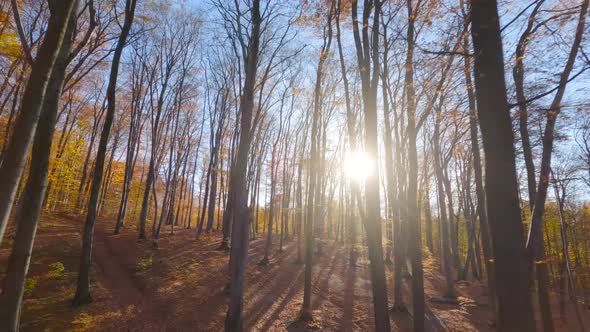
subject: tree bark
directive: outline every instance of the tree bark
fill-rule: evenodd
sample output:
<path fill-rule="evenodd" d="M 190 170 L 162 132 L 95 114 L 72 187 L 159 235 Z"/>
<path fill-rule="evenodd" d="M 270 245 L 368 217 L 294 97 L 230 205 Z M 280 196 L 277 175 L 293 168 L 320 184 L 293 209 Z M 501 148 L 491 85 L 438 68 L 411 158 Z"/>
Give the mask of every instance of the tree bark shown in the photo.
<path fill-rule="evenodd" d="M 544 331 L 554 331 L 554 326 L 552 321 L 548 288 L 549 276 L 543 241 L 543 215 L 545 211 L 545 203 L 548 190 L 556 122 L 561 109 L 561 102 L 563 98 L 569 77 L 572 70 L 582 41 L 586 17 L 590 0 L 584 0 L 581 5 L 576 32 L 564 69 L 560 75 L 559 86 L 548 110 L 546 115 L 547 119 L 543 135 L 543 146 L 537 191 L 535 197 L 528 237 L 526 246 L 529 262 L 534 268 L 537 280 L 537 289 L 540 308 L 542 313 L 543 325 Z"/>
<path fill-rule="evenodd" d="M 111 69 L 107 91 L 107 109 L 96 158 L 90 197 L 88 204 L 88 209 L 84 228 L 82 244 L 82 250 L 79 268 L 76 293 L 73 300 L 73 305 L 80 305 L 88 303 L 92 301 L 90 290 L 90 274 L 92 251 L 92 246 L 94 227 L 97 212 L 98 198 L 103 177 L 103 172 L 107 146 L 115 111 L 115 106 L 116 88 L 120 59 L 127 40 L 133 21 L 136 4 L 136 0 L 126 0 L 125 13 L 125 19 L 117 43 L 111 65 Z"/>
<path fill-rule="evenodd" d="M 357 0 L 352 0 L 353 33 L 357 57 L 358 68 L 361 79 L 363 107 L 365 117 L 364 121 L 365 137 L 365 151 L 373 161 L 369 175 L 365 180 L 365 193 L 366 197 L 364 222 L 365 226 L 369 255 L 376 331 L 389 331 L 390 327 L 385 268 L 383 258 L 382 235 L 380 208 L 379 177 L 377 162 L 378 158 L 377 129 L 377 93 L 380 69 L 379 60 L 379 31 L 381 8 L 382 2 L 365 0 L 363 6 L 362 28 L 359 32 L 358 9 Z M 372 29 L 372 34 L 369 38 L 369 25 Z M 373 23 L 368 22 L 372 14 Z"/>
<path fill-rule="evenodd" d="M 560 224 L 560 231 L 562 246 L 562 254 L 565 265 L 565 271 L 567 275 L 570 288 L 572 295 L 574 310 L 575 308 L 576 318 L 581 332 L 585 330 L 583 317 L 579 305 L 577 297 L 577 290 L 576 283 L 573 272 L 572 263 L 570 258 L 569 243 L 567 232 L 568 225 L 565 219 L 564 204 L 565 206 L 565 185 L 561 185 L 561 194 L 557 184 L 558 183 L 554 183 L 554 190 L 556 201 L 557 199 Z M 565 288 L 561 293 L 565 294 Z"/>
<path fill-rule="evenodd" d="M 0 167 L 0 243 L 2 242 L 12 207 L 16 197 L 19 181 L 24 170 L 28 150 L 31 143 L 38 123 L 50 76 L 62 44 L 66 30 L 67 22 L 72 13 L 75 1 L 69 0 L 65 2 L 53 0 L 49 0 L 49 8 L 51 13 L 45 38 L 38 51 L 36 60 L 32 65 L 30 76 L 24 91 L 20 111 L 14 127 L 13 134 L 3 155 Z"/>
<path fill-rule="evenodd" d="M 513 143 L 513 135 L 509 110 L 506 94 L 501 34 L 496 0 L 479 1 L 471 0 L 471 9 L 472 37 L 475 56 L 474 68 L 477 106 L 485 153 L 485 162 L 487 209 L 491 229 L 495 268 L 495 279 L 497 303 L 496 313 L 498 330 L 505 331 L 535 331 L 535 325 L 529 288 L 530 273 L 527 267 L 525 252 L 523 247 L 524 237 L 521 220 Z"/>
<path fill-rule="evenodd" d="M 520 37 L 515 52 L 515 65 L 512 72 L 515 87 L 516 97 L 518 104 L 518 109 L 519 129 L 523 152 L 523 156 L 525 163 L 527 181 L 529 208 L 532 211 L 536 193 L 535 166 L 534 164 L 528 128 L 528 110 L 524 88 L 524 64 L 523 60 L 532 32 L 536 16 L 541 6 L 545 0 L 539 0 L 528 17 L 527 25 Z"/>
<path fill-rule="evenodd" d="M 421 245 L 421 225 L 418 216 L 418 209 L 416 199 L 417 195 L 418 167 L 416 140 L 417 133 L 415 117 L 416 107 L 413 72 L 414 41 L 415 35 L 415 14 L 411 0 L 407 0 L 408 19 L 407 36 L 407 50 L 405 68 L 405 80 L 407 116 L 408 154 L 408 183 L 407 192 L 408 236 L 409 240 L 407 244 L 412 267 L 412 291 L 413 313 L 413 328 L 415 332 L 420 332 L 425 330 L 424 321 L 425 310 L 424 293 L 424 288 Z"/>
<path fill-rule="evenodd" d="M 243 91 L 240 100 L 240 137 L 237 155 L 230 185 L 235 187 L 233 198 L 234 222 L 231 236 L 230 269 L 230 298 L 225 323 L 225 332 L 239 332 L 243 330 L 243 298 L 246 260 L 248 255 L 250 222 L 252 222 L 252 209 L 247 207 L 247 185 L 245 180 L 248 164 L 248 156 L 252 138 L 251 134 L 254 103 L 254 92 L 257 73 L 262 20 L 260 9 L 260 0 L 253 0 L 250 8 L 252 28 L 245 58 L 245 78 Z"/>
<path fill-rule="evenodd" d="M 445 200 L 445 194 L 443 186 L 444 179 L 442 162 L 441 161 L 442 156 L 440 144 L 440 130 L 441 114 L 440 107 L 437 107 L 435 115 L 436 119 L 435 120 L 433 138 L 434 144 L 434 162 L 436 178 L 438 204 L 440 211 L 440 221 L 442 234 L 441 234 L 443 267 L 446 283 L 445 297 L 455 298 L 455 296 L 453 276 L 451 262 L 452 264 L 450 245 L 450 238 L 449 231 L 450 225 L 449 220 L 447 217 L 447 212 Z M 450 208 L 449 214 L 453 213 Z"/>
<path fill-rule="evenodd" d="M 72 0 L 65 3 L 64 7 L 58 10 L 64 12 L 57 14 L 53 11 L 51 15 L 65 15 L 61 18 L 67 22 L 67 27 L 60 50 L 53 67 L 35 136 L 33 146 L 31 164 L 22 199 L 19 205 L 16 217 L 17 229 L 3 284 L 3 291 L 0 297 L 0 307 L 4 308 L 0 312 L 0 328 L 4 331 L 18 331 L 21 305 L 36 232 L 46 189 L 52 140 L 55 127 L 59 100 L 62 90 L 76 23 L 75 14 L 77 6 L 77 0 Z"/>
<path fill-rule="evenodd" d="M 477 120 L 476 100 L 472 78 L 472 63 L 470 57 L 464 55 L 464 72 L 467 91 L 469 110 L 469 125 L 471 148 L 473 155 L 473 165 L 479 220 L 482 246 L 485 263 L 487 280 L 492 308 L 495 308 L 495 293 L 493 265 L 492 261 L 493 255 L 490 242 L 490 237 L 484 185 L 482 172 L 479 140 L 478 133 Z M 463 51 L 466 52 L 470 50 L 469 38 L 468 34 L 469 28 L 469 21 L 463 5 L 463 0 L 461 0 L 461 6 L 464 18 Z"/>

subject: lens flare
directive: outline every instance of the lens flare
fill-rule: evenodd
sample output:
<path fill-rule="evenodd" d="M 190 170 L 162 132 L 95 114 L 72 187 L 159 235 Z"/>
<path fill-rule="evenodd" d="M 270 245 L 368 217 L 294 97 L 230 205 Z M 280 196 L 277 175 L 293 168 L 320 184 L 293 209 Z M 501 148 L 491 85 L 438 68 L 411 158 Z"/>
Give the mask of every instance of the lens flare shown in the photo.
<path fill-rule="evenodd" d="M 373 161 L 368 154 L 363 151 L 348 151 L 345 156 L 343 165 L 343 169 L 346 175 L 351 179 L 358 182 L 362 182 L 368 177 L 372 175 Z"/>

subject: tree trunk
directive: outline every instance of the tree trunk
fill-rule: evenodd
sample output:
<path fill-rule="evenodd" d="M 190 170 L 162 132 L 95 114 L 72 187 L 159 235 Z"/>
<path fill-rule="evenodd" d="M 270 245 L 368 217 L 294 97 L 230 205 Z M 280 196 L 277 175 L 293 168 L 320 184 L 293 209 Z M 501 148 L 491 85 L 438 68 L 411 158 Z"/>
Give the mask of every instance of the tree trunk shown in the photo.
<path fill-rule="evenodd" d="M 132 108 L 131 119 L 129 127 L 129 135 L 127 143 L 127 149 L 125 161 L 122 193 L 115 227 L 114 234 L 119 234 L 121 226 L 123 226 L 126 214 L 129 197 L 136 159 L 138 154 L 141 132 L 141 127 L 139 122 L 141 121 L 141 106 L 139 105 L 139 101 L 141 92 L 141 86 L 139 87 L 134 87 L 132 99 Z M 132 80 L 134 84 L 139 84 L 136 82 L 142 82 L 144 77 L 142 72 L 140 75 L 139 79 Z M 133 79 L 138 74 L 134 71 L 141 70 L 136 68 L 134 61 L 132 75 Z M 140 92 L 136 92 L 138 88 Z"/>
<path fill-rule="evenodd" d="M 560 76 L 559 86 L 553 99 L 547 114 L 547 119 L 543 135 L 543 146 L 537 191 L 535 197 L 531 220 L 526 247 L 529 261 L 536 271 L 537 287 L 540 308 L 542 313 L 544 331 L 554 331 L 551 313 L 549 295 L 547 290 L 548 286 L 549 277 L 543 241 L 543 215 L 545 211 L 545 204 L 548 189 L 556 121 L 561 109 L 561 102 L 563 98 L 569 77 L 574 65 L 583 36 L 586 16 L 590 0 L 585 0 L 582 4 L 580 11 L 576 33 L 566 64 L 563 71 Z"/>
<path fill-rule="evenodd" d="M 23 173 L 28 151 L 34 135 L 44 101 L 48 83 L 65 35 L 67 23 L 73 9 L 75 1 L 70 0 L 66 2 L 49 0 L 49 8 L 51 13 L 45 37 L 38 51 L 36 60 L 32 65 L 30 76 L 24 91 L 20 111 L 14 127 L 13 134 L 2 157 L 2 162 L 0 166 L 0 243 L 2 242 L 12 207 L 16 197 L 19 181 Z"/>
<path fill-rule="evenodd" d="M 491 229 L 495 268 L 495 279 L 497 302 L 497 321 L 498 331 L 535 331 L 535 325 L 529 288 L 530 275 L 523 246 L 524 238 L 521 220 L 515 164 L 512 127 L 506 93 L 501 35 L 496 0 L 471 1 L 471 11 L 472 35 L 475 57 L 474 68 L 477 105 L 485 153 L 485 162 L 487 209 Z"/>
<path fill-rule="evenodd" d="M 46 190 L 52 140 L 55 128 L 58 106 L 73 38 L 76 21 L 75 16 L 71 14 L 77 12 L 77 0 L 71 0 L 65 4 L 64 8 L 56 9 L 63 12 L 57 13 L 55 8 L 51 15 L 65 15 L 57 18 L 51 17 L 62 25 L 61 20 L 69 21 L 57 58 L 53 67 L 35 136 L 33 146 L 31 164 L 22 199 L 19 205 L 16 217 L 17 229 L 3 284 L 3 291 L 0 297 L 0 307 L 4 308 L 0 312 L 0 328 L 4 331 L 18 331 L 20 312 L 27 274 L 44 196 Z"/>
<path fill-rule="evenodd" d="M 248 156 L 252 139 L 251 133 L 254 104 L 254 94 L 258 61 L 262 19 L 260 11 L 260 0 L 253 0 L 250 9 L 252 26 L 245 64 L 245 78 L 243 91 L 240 100 L 240 139 L 234 168 L 230 185 L 235 187 L 233 206 L 234 213 L 233 231 L 231 235 L 230 278 L 230 298 L 225 323 L 225 332 L 241 332 L 243 328 L 243 298 L 246 260 L 248 255 L 249 239 L 249 228 L 252 221 L 252 209 L 247 207 L 247 185 L 245 179 L 248 163 Z"/>
<path fill-rule="evenodd" d="M 493 271 L 494 266 L 492 262 L 493 254 L 491 249 L 488 219 L 486 207 L 485 192 L 481 164 L 480 148 L 478 135 L 476 101 L 472 79 L 471 66 L 472 68 L 471 57 L 464 55 L 464 72 L 467 91 L 469 110 L 469 120 L 471 148 L 473 155 L 473 161 L 474 177 L 476 189 L 477 202 L 481 236 L 482 247 L 486 270 L 487 282 L 490 293 L 490 300 L 492 308 L 495 308 L 495 293 Z M 466 13 L 463 13 L 465 17 L 464 25 L 463 44 L 463 51 L 466 52 L 470 50 L 468 31 L 469 21 Z M 464 12 L 463 0 L 461 0 L 461 7 Z"/>
<path fill-rule="evenodd" d="M 441 238 L 442 244 L 442 255 L 443 267 L 446 283 L 445 297 L 455 298 L 454 283 L 451 264 L 452 262 L 450 249 L 449 220 L 447 217 L 447 212 L 445 200 L 445 192 L 443 186 L 444 179 L 443 170 L 441 163 L 442 154 L 440 144 L 440 128 L 441 116 L 440 107 L 437 107 L 435 116 L 436 116 L 433 135 L 434 155 L 434 162 L 436 178 L 438 204 L 440 211 L 439 216 L 442 234 Z M 449 214 L 454 213 L 450 209 Z"/>
<path fill-rule="evenodd" d="M 405 69 L 405 84 L 407 104 L 407 112 L 408 158 L 408 176 L 407 199 L 408 227 L 408 250 L 412 266 L 412 291 L 413 313 L 413 327 L 415 332 L 420 332 L 424 331 L 424 317 L 425 313 L 424 290 L 421 244 L 421 225 L 418 216 L 418 209 L 416 199 L 417 196 L 418 166 L 416 142 L 417 132 L 415 120 L 416 107 L 413 72 L 414 40 L 414 25 L 415 19 L 412 0 L 407 0 L 408 17 L 407 38 L 407 49 Z"/>
<path fill-rule="evenodd" d="M 83 234 L 82 249 L 78 274 L 77 287 L 73 302 L 76 305 L 86 304 L 92 301 L 90 293 L 90 274 L 92 251 L 92 246 L 94 227 L 97 211 L 98 197 L 102 182 L 105 157 L 110 131 L 114 117 L 115 109 L 116 86 L 120 60 L 133 21 L 136 4 L 136 0 L 127 0 L 125 8 L 125 19 L 117 43 L 111 65 L 111 69 L 107 91 L 107 110 L 96 158 L 90 197 L 88 204 L 88 210 Z"/>
<path fill-rule="evenodd" d="M 557 201 L 560 221 L 560 230 L 562 245 L 562 254 L 564 262 L 564 269 L 567 275 L 570 289 L 572 294 L 571 296 L 576 315 L 576 318 L 581 332 L 585 331 L 581 310 L 578 303 L 576 282 L 573 274 L 573 270 L 569 252 L 569 243 L 567 233 L 567 229 L 568 225 L 565 219 L 564 207 L 565 203 L 565 187 L 562 187 L 562 193 L 559 192 L 557 184 L 554 183 L 554 188 L 555 196 Z M 563 294 L 565 293 L 565 289 L 563 289 Z"/>
<path fill-rule="evenodd" d="M 536 4 L 528 18 L 527 25 L 520 37 L 517 45 L 514 57 L 515 63 L 512 73 L 518 105 L 519 130 L 521 139 L 527 179 L 528 197 L 528 201 L 529 209 L 532 211 L 536 193 L 535 166 L 533 161 L 533 157 L 528 128 L 528 110 L 525 93 L 524 84 L 524 65 L 523 61 L 527 46 L 531 37 L 532 31 L 536 16 L 541 6 L 545 0 L 540 0 Z"/>

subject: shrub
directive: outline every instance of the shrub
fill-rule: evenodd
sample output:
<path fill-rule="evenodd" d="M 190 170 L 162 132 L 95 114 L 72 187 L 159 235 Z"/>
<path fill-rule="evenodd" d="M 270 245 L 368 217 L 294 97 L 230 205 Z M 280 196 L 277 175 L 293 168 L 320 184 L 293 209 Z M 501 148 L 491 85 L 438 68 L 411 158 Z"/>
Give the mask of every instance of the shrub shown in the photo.
<path fill-rule="evenodd" d="M 143 271 L 145 271 L 149 269 L 153 266 L 153 256 L 148 257 L 150 258 L 144 258 L 139 260 L 136 264 L 136 270 L 140 272 Z"/>
<path fill-rule="evenodd" d="M 52 269 L 48 272 L 47 277 L 50 279 L 58 279 L 63 277 L 64 275 L 65 268 L 62 262 L 56 262 L 51 264 L 48 266 Z"/>
<path fill-rule="evenodd" d="M 25 296 L 30 295 L 35 288 L 36 288 L 37 282 L 35 278 L 27 278 L 25 283 L 24 294 Z"/>

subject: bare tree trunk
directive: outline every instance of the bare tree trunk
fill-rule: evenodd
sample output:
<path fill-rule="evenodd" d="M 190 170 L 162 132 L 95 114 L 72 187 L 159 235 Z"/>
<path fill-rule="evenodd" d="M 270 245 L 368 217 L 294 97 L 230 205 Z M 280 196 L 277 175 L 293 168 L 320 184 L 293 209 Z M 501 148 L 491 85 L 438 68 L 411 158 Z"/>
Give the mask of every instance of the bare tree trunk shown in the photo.
<path fill-rule="evenodd" d="M 140 101 L 143 97 L 143 93 L 141 85 L 145 77 L 143 67 L 134 58 L 132 61 L 132 82 L 133 86 L 132 95 L 132 111 L 130 116 L 129 133 L 125 162 L 122 194 L 117 217 L 114 234 L 119 234 L 121 226 L 123 226 L 127 210 L 127 206 L 129 198 L 135 165 L 137 158 L 143 125 L 140 124 L 141 120 L 141 105 Z M 141 72 L 138 75 L 137 71 Z"/>
<path fill-rule="evenodd" d="M 283 110 L 284 94 L 282 99 L 279 119 L 280 123 L 280 127 L 272 146 L 270 170 L 271 172 L 271 180 L 270 203 L 267 236 L 265 247 L 265 253 L 263 258 L 259 264 L 265 265 L 269 265 L 269 253 L 272 246 L 272 230 L 275 214 L 276 200 L 275 202 L 276 194 L 275 196 L 276 188 L 277 176 L 279 160 L 281 153 L 280 141 L 283 127 L 283 120 L 282 116 Z"/>
<path fill-rule="evenodd" d="M 327 23 L 323 27 L 323 43 L 320 51 L 316 74 L 314 93 L 312 124 L 310 135 L 310 160 L 307 189 L 307 197 L 305 221 L 304 227 L 305 243 L 305 252 L 304 259 L 305 263 L 304 278 L 304 292 L 301 313 L 301 318 L 305 320 L 309 320 L 313 319 L 311 309 L 311 290 L 313 259 L 314 235 L 314 227 L 318 213 L 316 189 L 318 180 L 317 178 L 319 158 L 319 144 L 318 139 L 320 114 L 322 105 L 321 106 L 322 83 L 324 75 L 324 70 L 325 62 L 329 53 L 332 37 L 332 20 L 334 7 L 334 3 L 332 0 L 327 15 Z"/>
<path fill-rule="evenodd" d="M 382 2 L 365 0 L 363 6 L 362 27 L 359 32 L 358 11 L 357 0 L 353 0 L 352 7 L 353 33 L 357 57 L 358 68 L 361 79 L 363 107 L 365 117 L 364 121 L 365 137 L 365 151 L 372 160 L 378 160 L 377 130 L 377 93 L 380 69 L 379 62 L 379 32 L 381 8 Z M 371 166 L 370 175 L 365 180 L 365 193 L 366 197 L 364 223 L 366 232 L 370 263 L 370 268 L 376 331 L 390 331 L 390 324 L 388 312 L 387 287 L 385 275 L 385 268 L 383 259 L 382 236 L 380 209 L 379 173 L 376 161 Z M 372 34 L 369 38 L 369 29 L 370 25 L 372 29 Z M 368 22 L 372 14 L 373 23 Z"/>
<path fill-rule="evenodd" d="M 95 104 L 93 123 L 93 127 L 91 133 L 87 151 L 86 152 L 86 156 L 84 162 L 81 176 L 75 205 L 76 213 L 81 213 L 82 207 L 88 184 L 88 170 L 90 165 L 91 165 L 90 161 L 96 137 L 102 116 L 105 110 L 105 104 L 103 103 L 97 113 Z"/>
<path fill-rule="evenodd" d="M 268 225 L 267 230 L 265 247 L 263 259 L 258 264 L 265 265 L 269 265 L 269 258 L 270 250 L 272 246 L 272 238 L 274 218 L 276 213 L 275 212 L 276 200 L 275 202 L 276 179 L 276 174 L 277 162 L 276 158 L 277 150 L 276 152 L 277 146 L 276 145 L 278 138 L 273 145 L 272 151 L 271 164 L 271 184 L 269 204 L 270 204 L 269 211 Z"/>
<path fill-rule="evenodd" d="M 586 16 L 590 0 L 586 0 L 582 2 L 575 37 L 569 53 L 568 58 L 563 71 L 560 76 L 559 86 L 547 112 L 547 119 L 543 135 L 543 146 L 537 191 L 535 197 L 531 220 L 526 247 L 530 265 L 534 267 L 536 274 L 539 303 L 542 314 L 544 331 L 553 331 L 554 328 L 551 315 L 550 302 L 547 288 L 548 288 L 549 276 L 543 241 L 543 215 L 545 211 L 545 205 L 549 182 L 556 120 L 561 110 L 561 102 L 581 44 L 584 30 Z"/>
<path fill-rule="evenodd" d="M 107 164 L 107 168 L 105 176 L 104 186 L 102 186 L 102 192 L 99 197 L 97 213 L 99 216 L 104 209 L 106 203 L 108 192 L 109 187 L 110 189 L 112 178 L 112 173 L 114 157 L 119 143 L 120 137 L 120 133 L 115 131 L 113 142 L 111 148 L 111 152 Z M 117 129 L 120 130 L 120 128 Z"/>
<path fill-rule="evenodd" d="M 6 154 L 6 151 L 9 145 L 8 143 L 10 138 L 11 130 L 12 125 L 14 116 L 17 114 L 17 108 L 19 105 L 19 99 L 22 99 L 20 95 L 20 91 L 23 83 L 17 83 L 15 91 L 12 97 L 11 109 L 7 120 L 5 133 L 3 143 L 2 149 L 0 152 L 0 166 Z M 23 75 L 21 74 L 19 81 L 21 80 Z"/>
<path fill-rule="evenodd" d="M 214 143 L 213 144 L 211 153 L 210 176 L 211 186 L 210 184 L 209 198 L 206 233 L 209 233 L 213 228 L 214 216 L 216 203 L 217 189 L 217 178 L 219 171 L 218 166 L 219 152 L 221 145 L 221 138 L 222 140 L 224 129 L 223 131 L 224 124 L 226 96 L 224 95 L 223 105 L 221 109 L 222 113 L 220 117 Z M 200 234 L 201 227 L 199 227 L 199 232 Z"/>
<path fill-rule="evenodd" d="M 487 282 L 490 293 L 490 299 L 491 305 L 495 310 L 495 290 L 493 272 L 494 265 L 492 262 L 493 255 L 490 242 L 490 237 L 483 180 L 477 122 L 476 99 L 473 86 L 471 69 L 472 65 L 470 57 L 464 55 L 464 71 L 468 100 L 471 149 L 473 154 L 473 164 L 477 201 L 482 247 L 486 270 Z M 464 23 L 463 46 L 464 53 L 470 50 L 469 38 L 468 33 L 469 20 L 466 13 L 464 12 L 465 19 Z M 461 5 L 462 11 L 466 11 L 462 1 Z"/>
<path fill-rule="evenodd" d="M 109 79 L 109 84 L 107 88 L 107 97 L 108 105 L 105 119 L 97 153 L 91 190 L 91 195 L 88 204 L 88 210 L 83 234 L 82 249 L 78 274 L 77 289 L 73 301 L 74 305 L 80 305 L 88 303 L 92 301 L 90 293 L 90 274 L 92 251 L 92 244 L 94 227 L 97 211 L 98 197 L 102 183 L 104 163 L 106 155 L 106 149 L 115 111 L 115 96 L 120 59 L 133 21 L 136 4 L 136 0 L 126 0 L 125 13 L 125 19 L 117 43 L 111 66 L 111 71 Z"/>
<path fill-rule="evenodd" d="M 528 193 L 528 199 L 529 209 L 532 211 L 536 193 L 535 166 L 533 160 L 532 150 L 529 136 L 528 125 L 528 110 L 524 88 L 524 65 L 523 60 L 531 35 L 536 16 L 544 0 L 537 2 L 528 19 L 526 28 L 521 35 L 517 44 L 516 51 L 514 57 L 515 61 L 515 65 L 512 72 L 518 106 L 519 130 L 522 143 L 523 157 L 525 162 L 526 170 Z"/>
<path fill-rule="evenodd" d="M 189 208 L 188 220 L 188 224 L 187 228 L 190 229 L 191 227 L 192 217 L 193 211 L 194 195 L 195 175 L 197 170 L 199 151 L 202 139 L 202 135 L 203 133 L 205 112 L 203 110 L 203 115 L 200 127 L 200 131 L 197 145 L 195 155 L 191 179 L 191 194 Z"/>
<path fill-rule="evenodd" d="M 386 238 L 389 238 L 389 234 L 393 234 L 393 223 L 395 203 L 395 189 L 396 183 L 394 173 L 393 149 L 392 132 L 392 128 L 390 120 L 390 110 L 388 90 L 388 81 L 389 73 L 388 60 L 389 42 L 387 36 L 387 25 L 383 23 L 383 47 L 384 51 L 383 58 L 383 69 L 381 73 L 382 87 L 383 109 L 384 129 L 383 138 L 385 154 L 385 177 L 387 184 L 386 190 L 387 196 L 386 203 L 386 220 L 388 227 Z M 386 262 L 391 263 L 390 255 L 393 249 L 393 235 L 388 244 Z"/>
<path fill-rule="evenodd" d="M 554 183 L 554 192 L 557 200 L 560 222 L 560 231 L 562 243 L 562 254 L 565 264 L 565 271 L 567 274 L 569 284 L 571 291 L 576 317 L 581 332 L 585 330 L 582 314 L 578 303 L 576 282 L 572 270 L 572 263 L 570 257 L 569 244 L 567 230 L 568 225 L 565 219 L 564 209 L 565 201 L 565 185 L 563 185 L 561 195 L 557 183 Z M 565 293 L 565 288 L 562 292 Z"/>
<path fill-rule="evenodd" d="M 0 328 L 4 331 L 18 331 L 21 305 L 34 241 L 46 188 L 52 140 L 55 127 L 59 99 L 62 90 L 76 22 L 75 17 L 77 9 L 77 0 L 70 0 L 61 8 L 53 8 L 50 24 L 64 24 L 62 20 L 68 23 L 59 52 L 53 67 L 35 136 L 33 146 L 31 164 L 22 199 L 19 205 L 16 217 L 17 229 L 3 284 L 3 291 L 0 295 L 0 307 L 4 308 L 0 312 Z"/>
<path fill-rule="evenodd" d="M 307 140 L 307 131 L 304 136 L 303 143 L 301 147 L 300 157 L 298 164 L 298 170 L 296 190 L 296 206 L 295 219 L 297 238 L 297 256 L 296 263 L 302 263 L 301 252 L 301 247 L 303 227 L 303 194 L 302 190 L 303 174 L 303 161 L 305 153 L 305 148 Z M 307 115 L 305 123 L 307 126 L 308 120 L 308 116 Z"/>
<path fill-rule="evenodd" d="M 159 144 L 160 128 L 159 130 L 164 100 L 164 95 L 168 87 L 168 83 L 170 78 L 170 73 L 171 69 L 169 65 L 165 70 L 164 77 L 156 108 L 156 115 L 152 125 L 152 136 L 151 153 L 147 176 L 143 196 L 141 210 L 139 220 L 140 227 L 139 228 L 139 239 L 145 239 L 146 237 L 145 229 L 147 218 L 150 190 L 155 190 L 156 180 L 156 166 L 158 159 L 158 150 L 157 145 Z M 155 216 L 153 221 L 155 226 L 156 218 Z M 155 228 L 152 232 L 155 233 Z"/>
<path fill-rule="evenodd" d="M 66 2 L 49 0 L 49 8 L 51 13 L 45 38 L 38 51 L 36 60 L 32 65 L 30 76 L 24 91 L 20 111 L 14 127 L 13 134 L 2 157 L 2 162 L 0 166 L 0 244 L 4 235 L 12 207 L 16 197 L 19 181 L 24 170 L 28 150 L 33 138 L 40 115 L 50 77 L 65 35 L 67 23 L 73 9 L 75 1 L 70 0 Z"/>
<path fill-rule="evenodd" d="M 209 201 L 208 209 L 207 222 L 206 232 L 208 233 L 212 231 L 213 229 L 214 220 L 216 204 L 217 192 L 218 183 L 217 182 L 217 175 L 218 171 L 214 170 L 211 176 L 211 185 Z"/>
<path fill-rule="evenodd" d="M 355 127 L 356 123 L 351 101 L 349 83 L 344 56 L 342 47 L 340 23 L 340 17 L 342 5 L 341 4 L 341 0 L 338 0 L 336 8 L 337 8 L 336 18 L 336 36 L 338 48 L 339 59 L 343 84 L 346 108 L 347 132 L 350 148 L 357 149 Z M 353 262 L 355 258 L 355 248 L 354 243 L 356 240 L 355 230 L 353 217 L 353 209 L 354 203 L 350 207 L 347 222 L 349 225 L 349 244 L 350 248 L 349 253 L 349 262 Z M 350 183 L 350 191 L 354 201 L 354 196 L 358 191 L 358 187 L 352 180 Z"/>
<path fill-rule="evenodd" d="M 245 179 L 248 163 L 248 158 L 252 137 L 252 123 L 254 103 L 254 93 L 258 63 L 262 19 L 260 11 L 260 0 L 253 0 L 250 8 L 252 29 L 247 49 L 245 63 L 245 78 L 243 91 L 240 100 L 240 137 L 236 160 L 230 186 L 235 188 L 233 198 L 234 221 L 231 238 L 230 275 L 230 299 L 225 324 L 225 332 L 239 332 L 243 330 L 243 298 L 246 260 L 248 255 L 249 237 L 249 228 L 252 221 L 252 209 L 247 207 L 247 187 Z"/>
<path fill-rule="evenodd" d="M 442 243 L 442 254 L 443 268 L 445 275 L 446 284 L 445 297 L 453 298 L 455 297 L 454 282 L 452 273 L 449 228 L 450 224 L 447 216 L 447 212 L 445 200 L 445 192 L 443 186 L 444 179 L 442 162 L 441 161 L 442 156 L 440 144 L 440 128 L 441 116 L 440 107 L 437 107 L 435 116 L 436 116 L 433 135 L 434 147 L 434 162 L 436 179 L 438 203 L 440 211 L 439 216 L 442 233 L 441 239 Z M 454 213 L 450 209 L 449 214 Z"/>
<path fill-rule="evenodd" d="M 523 247 L 524 237 L 521 221 L 513 142 L 513 136 L 505 83 L 501 34 L 496 0 L 471 1 L 471 13 L 472 35 L 475 57 L 474 67 L 477 107 L 482 133 L 485 155 L 485 162 L 487 209 L 491 230 L 494 256 L 497 305 L 497 321 L 498 331 L 535 331 L 535 325 L 529 288 L 530 276 Z"/>
<path fill-rule="evenodd" d="M 225 250 L 229 249 L 230 234 L 233 220 L 234 207 L 234 192 L 235 188 L 232 184 L 232 178 L 234 177 L 235 165 L 235 161 L 230 161 L 228 166 L 230 175 L 229 180 L 227 198 L 224 211 L 222 222 L 222 235 L 223 233 L 222 241 L 220 245 L 219 250 Z M 230 156 L 233 156 L 233 152 L 235 148 L 235 141 L 237 140 L 238 134 L 242 135 L 240 131 L 235 131 L 234 140 L 232 140 L 231 151 Z M 256 207 L 256 208 L 258 212 L 258 207 Z M 257 217 L 256 220 L 257 223 Z"/>
<path fill-rule="evenodd" d="M 412 291 L 413 313 L 413 327 L 415 332 L 419 332 L 424 331 L 424 318 L 425 312 L 423 271 L 421 245 L 421 226 L 418 217 L 418 209 L 416 201 L 417 192 L 418 170 L 418 166 L 416 142 L 417 132 L 415 119 L 416 107 L 413 72 L 414 43 L 415 35 L 414 28 L 415 18 L 412 0 L 407 0 L 408 19 L 407 36 L 407 49 L 405 71 L 405 83 L 407 106 L 408 164 L 409 177 L 408 178 L 407 197 L 408 227 L 408 250 L 412 266 Z"/>

